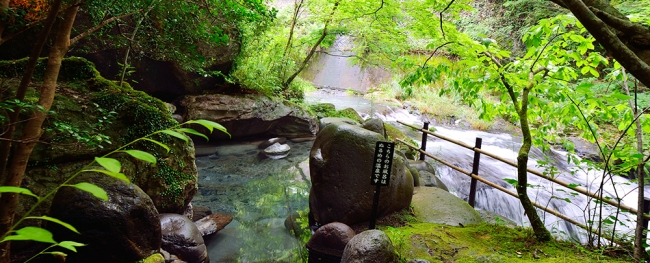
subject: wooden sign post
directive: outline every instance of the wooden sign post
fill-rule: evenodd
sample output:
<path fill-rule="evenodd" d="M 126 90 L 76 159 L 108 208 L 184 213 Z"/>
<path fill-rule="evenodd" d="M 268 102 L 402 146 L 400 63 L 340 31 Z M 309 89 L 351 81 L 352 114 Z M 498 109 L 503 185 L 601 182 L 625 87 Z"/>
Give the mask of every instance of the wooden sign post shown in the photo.
<path fill-rule="evenodd" d="M 376 220 L 381 186 L 388 186 L 390 181 L 390 175 L 392 164 L 395 144 L 391 142 L 384 142 L 378 141 L 376 144 L 372 169 L 371 180 L 371 185 L 376 185 L 376 189 L 374 192 L 374 197 L 369 229 L 375 229 Z"/>

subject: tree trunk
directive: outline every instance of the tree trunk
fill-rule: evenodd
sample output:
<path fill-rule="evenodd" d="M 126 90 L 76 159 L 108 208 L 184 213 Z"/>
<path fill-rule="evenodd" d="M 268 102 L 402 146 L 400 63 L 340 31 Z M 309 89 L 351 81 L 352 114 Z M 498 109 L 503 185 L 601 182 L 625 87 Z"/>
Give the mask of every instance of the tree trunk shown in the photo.
<path fill-rule="evenodd" d="M 309 62 L 311 58 L 322 41 L 323 41 L 327 34 L 327 30 L 329 23 L 333 20 L 333 16 L 338 7 L 340 1 L 334 2 L 334 6 L 330 14 L 329 19 L 325 23 L 322 34 L 315 44 L 314 44 L 306 57 L 301 64 L 298 70 L 291 75 L 283 84 L 284 88 L 288 88 L 291 83 L 298 75 L 306 67 Z"/>
<path fill-rule="evenodd" d="M 1 41 L 2 37 L 8 18 L 8 12 L 9 0 L 0 0 L 0 39 Z"/>
<path fill-rule="evenodd" d="M 297 0 L 294 4 L 294 11 L 292 19 L 291 24 L 290 30 L 286 46 L 283 53 L 283 57 L 287 55 L 286 54 L 291 47 L 294 30 L 297 22 L 298 16 L 303 4 L 304 0 Z"/>
<path fill-rule="evenodd" d="M 47 18 L 35 44 L 32 50 L 23 75 L 15 96 L 16 99 L 23 101 L 28 87 L 32 79 L 36 64 L 45 43 L 50 33 L 52 27 L 56 19 L 57 14 L 61 7 L 62 0 L 55 0 L 50 6 Z M 9 115 L 9 123 L 6 131 L 2 136 L 3 140 L 0 145 L 0 183 L 4 183 L 5 175 L 9 153 L 10 151 L 15 130 L 15 124 L 17 123 L 20 111 L 21 111 L 20 107 L 16 107 Z"/>
<path fill-rule="evenodd" d="M 521 102 L 521 107 L 518 113 L 520 120 L 523 142 L 517 157 L 517 171 L 518 175 L 517 192 L 521 203 L 529 220 L 538 241 L 547 241 L 551 240 L 551 235 L 540 218 L 534 206 L 527 195 L 527 172 L 528 155 L 532 145 L 532 141 L 529 124 L 527 118 L 527 106 L 530 87 L 524 89 Z"/>
<path fill-rule="evenodd" d="M 70 43 L 70 36 L 72 28 L 79 6 L 77 5 L 66 10 L 62 20 L 57 31 L 57 36 L 48 58 L 47 66 L 38 104 L 43 107 L 43 111 L 35 111 L 32 117 L 26 124 L 22 132 L 22 140 L 26 142 L 19 144 L 11 159 L 10 166 L 5 184 L 5 186 L 20 186 L 28 161 L 30 155 L 42 133 L 42 125 L 47 115 L 47 111 L 51 108 L 55 93 L 57 80 L 63 57 L 67 53 Z M 4 208 L 0 212 L 0 236 L 4 235 L 11 227 L 13 223 L 13 218 L 18 202 L 18 195 L 14 193 L 5 193 L 0 198 L 0 207 Z M 0 263 L 9 263 L 10 257 L 9 242 L 3 242 L 0 249 L 5 249 L 4 253 L 0 259 Z"/>
<path fill-rule="evenodd" d="M 122 87 L 126 74 L 129 56 L 132 49 L 132 43 L 134 40 L 136 36 L 139 26 L 141 25 L 148 14 L 154 7 L 156 3 L 157 2 L 153 1 L 148 8 L 142 15 L 141 19 L 137 22 L 135 26 L 130 39 L 126 38 L 129 40 L 129 45 L 126 51 L 123 61 L 123 63 L 121 75 L 119 83 L 119 86 Z"/>
<path fill-rule="evenodd" d="M 643 243 L 645 234 L 643 233 L 645 229 L 643 224 L 644 218 L 643 219 L 644 207 L 644 191 L 640 189 L 644 189 L 645 180 L 644 163 L 640 163 L 637 168 L 638 188 L 637 206 L 635 234 L 634 245 L 634 258 L 640 262 L 647 256 Z M 637 142 L 637 151 L 643 155 L 643 132 L 640 118 L 635 120 L 636 127 L 635 134 Z M 623 86 L 628 96 L 631 96 L 628 85 L 627 73 L 623 68 L 623 78 L 624 76 Z M 638 116 L 638 105 L 636 105 L 636 101 L 629 100 L 629 105 L 635 116 Z M 636 98 L 636 89 L 635 91 L 634 98 Z"/>

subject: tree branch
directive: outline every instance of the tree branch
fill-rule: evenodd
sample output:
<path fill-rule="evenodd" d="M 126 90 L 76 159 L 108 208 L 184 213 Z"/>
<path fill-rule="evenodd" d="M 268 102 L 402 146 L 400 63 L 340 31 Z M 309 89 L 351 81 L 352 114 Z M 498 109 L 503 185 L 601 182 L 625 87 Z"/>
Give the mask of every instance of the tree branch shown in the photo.
<path fill-rule="evenodd" d="M 369 15 L 373 14 L 371 15 L 376 15 L 376 13 L 382 9 L 384 5 L 384 0 L 381 0 L 381 4 L 380 5 L 375 11 L 365 14 L 361 15 L 364 16 Z"/>
<path fill-rule="evenodd" d="M 500 78 L 500 79 L 502 83 L 506 89 L 508 94 L 512 101 L 514 106 L 517 113 L 520 114 L 522 109 L 519 105 L 519 103 L 517 97 L 514 92 L 514 88 L 510 85 L 502 72 L 499 72 Z M 493 55 L 488 52 L 484 52 L 483 54 L 484 54 L 500 69 L 503 67 L 499 60 L 493 56 Z"/>
<path fill-rule="evenodd" d="M 442 14 L 449 9 L 451 5 L 455 2 L 455 0 L 451 0 L 447 6 L 440 12 L 439 13 L 440 28 L 442 32 L 443 38 L 444 39 L 446 39 L 445 33 L 443 27 L 443 23 Z"/>
<path fill-rule="evenodd" d="M 439 49 L 449 44 L 456 43 L 454 42 L 447 42 L 435 48 L 435 50 L 433 52 L 427 59 L 423 64 L 421 67 L 421 68 L 425 68 L 424 67 L 428 62 L 436 53 Z"/>
<path fill-rule="evenodd" d="M 624 67 L 640 81 L 645 85 L 650 87 L 650 67 L 622 42 L 613 32 L 609 30 L 608 26 L 601 20 L 580 0 L 562 0 L 566 6 L 605 49 Z"/>
<path fill-rule="evenodd" d="M 140 9 L 133 12 L 129 13 L 123 15 L 110 18 L 103 21 L 93 27 L 90 28 L 84 32 L 76 36 L 70 40 L 70 45 L 74 44 L 79 40 L 95 32 L 107 24 L 117 20 L 125 18 L 132 15 L 140 12 L 144 9 Z"/>

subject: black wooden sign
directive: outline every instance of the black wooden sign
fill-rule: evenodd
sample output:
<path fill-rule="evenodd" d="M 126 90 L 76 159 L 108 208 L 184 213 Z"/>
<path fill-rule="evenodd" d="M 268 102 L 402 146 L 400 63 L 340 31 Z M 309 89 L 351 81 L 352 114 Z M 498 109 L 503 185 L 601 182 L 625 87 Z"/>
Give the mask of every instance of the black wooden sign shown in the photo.
<path fill-rule="evenodd" d="M 385 142 L 377 141 L 376 144 L 374 159 L 371 178 L 371 185 L 388 186 L 390 181 L 390 174 L 391 170 L 395 144 L 391 142 Z"/>

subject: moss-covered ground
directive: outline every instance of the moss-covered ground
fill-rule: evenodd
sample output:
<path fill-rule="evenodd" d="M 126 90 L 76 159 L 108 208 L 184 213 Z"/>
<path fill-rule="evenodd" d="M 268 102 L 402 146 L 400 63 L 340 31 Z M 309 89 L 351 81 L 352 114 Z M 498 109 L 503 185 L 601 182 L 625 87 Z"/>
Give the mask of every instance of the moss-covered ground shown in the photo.
<path fill-rule="evenodd" d="M 576 243 L 565 241 L 537 242 L 530 228 L 511 228 L 506 226 L 490 224 L 481 224 L 461 227 L 417 222 L 413 222 L 401 227 L 385 227 L 381 228 L 391 239 L 400 257 L 400 262 L 405 262 L 411 259 L 425 259 L 432 262 L 524 262 L 633 262 L 632 258 L 621 249 L 612 249 L 590 250 Z"/>

